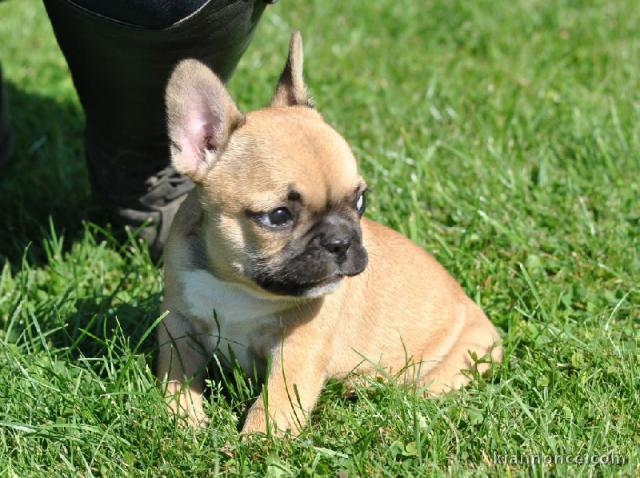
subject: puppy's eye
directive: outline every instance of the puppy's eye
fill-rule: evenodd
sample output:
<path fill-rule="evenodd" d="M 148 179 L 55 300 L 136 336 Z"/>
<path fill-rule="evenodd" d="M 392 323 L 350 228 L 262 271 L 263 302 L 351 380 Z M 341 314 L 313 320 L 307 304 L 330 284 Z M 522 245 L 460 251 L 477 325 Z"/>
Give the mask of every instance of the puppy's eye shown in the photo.
<path fill-rule="evenodd" d="M 366 197 L 365 195 L 366 191 L 362 191 L 364 192 L 361 192 L 356 201 L 356 210 L 361 217 L 364 213 L 366 208 Z"/>
<path fill-rule="evenodd" d="M 259 222 L 267 227 L 278 228 L 290 225 L 293 221 L 293 217 L 289 209 L 285 207 L 281 207 L 273 210 L 267 213 L 262 214 L 258 216 Z"/>

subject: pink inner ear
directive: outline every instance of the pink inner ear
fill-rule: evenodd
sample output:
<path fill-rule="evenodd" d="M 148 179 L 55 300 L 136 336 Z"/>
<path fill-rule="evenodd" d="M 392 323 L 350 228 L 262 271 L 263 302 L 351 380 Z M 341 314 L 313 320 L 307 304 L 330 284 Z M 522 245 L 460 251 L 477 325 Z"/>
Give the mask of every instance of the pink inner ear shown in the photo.
<path fill-rule="evenodd" d="M 197 97 L 187 119 L 186 129 L 192 143 L 204 157 L 204 150 L 216 151 L 218 149 L 221 135 L 222 116 L 224 113 L 219 102 L 208 96 Z"/>
<path fill-rule="evenodd" d="M 209 144 L 212 139 L 211 127 L 207 122 L 198 117 L 191 117 L 188 121 L 185 127 L 187 133 L 188 141 L 192 149 L 197 153 L 200 158 L 203 155 L 204 149 L 210 149 Z"/>
<path fill-rule="evenodd" d="M 211 88 L 209 84 L 202 85 L 197 83 L 192 85 L 183 96 L 183 100 L 179 108 L 181 115 L 177 120 L 174 130 L 174 141 L 179 147 L 179 153 L 174 153 L 173 161 L 175 166 L 180 172 L 193 178 L 202 175 L 216 158 L 216 153 L 220 148 L 225 134 L 224 127 L 226 112 L 221 98 L 219 98 L 220 91 Z"/>
<path fill-rule="evenodd" d="M 198 172 L 200 165 L 204 163 L 205 156 L 200 149 L 197 144 L 193 141 L 195 136 L 191 132 L 187 132 L 186 128 L 176 134 L 175 141 L 179 149 L 174 151 L 172 160 L 175 167 L 179 173 L 192 177 L 195 176 Z"/>

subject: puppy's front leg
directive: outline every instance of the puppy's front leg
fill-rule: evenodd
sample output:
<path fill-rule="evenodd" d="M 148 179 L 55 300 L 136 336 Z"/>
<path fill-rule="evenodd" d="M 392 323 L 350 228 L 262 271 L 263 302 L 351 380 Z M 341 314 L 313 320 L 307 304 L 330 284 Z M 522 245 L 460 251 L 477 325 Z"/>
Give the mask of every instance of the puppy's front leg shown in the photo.
<path fill-rule="evenodd" d="M 207 422 L 202 403 L 202 399 L 208 354 L 205 346 L 206 338 L 203 331 L 198 331 L 189 320 L 176 313 L 171 313 L 163 320 L 158 329 L 158 337 L 159 351 L 157 365 L 157 374 L 170 408 L 176 414 L 185 415 L 191 425 L 196 426 L 205 426 Z"/>
<path fill-rule="evenodd" d="M 291 336 L 273 350 L 271 367 L 265 388 L 250 409 L 242 429 L 242 433 L 267 432 L 267 420 L 276 433 L 281 433 L 290 429 L 294 434 L 298 434 L 304 425 L 309 414 L 317 401 L 327 376 L 326 370 L 327 364 L 326 353 L 316 347 L 310 346 L 306 341 L 296 342 Z M 264 408 L 268 407 L 268 415 Z"/>

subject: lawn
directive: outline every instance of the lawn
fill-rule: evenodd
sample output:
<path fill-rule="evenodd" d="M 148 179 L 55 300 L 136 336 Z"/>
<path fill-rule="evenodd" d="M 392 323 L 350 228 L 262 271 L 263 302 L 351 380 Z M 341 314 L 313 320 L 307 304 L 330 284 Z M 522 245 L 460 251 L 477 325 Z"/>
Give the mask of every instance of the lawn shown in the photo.
<path fill-rule="evenodd" d="M 640 473 L 640 14 L 636 0 L 476 0 L 378 0 L 370 2 L 281 1 L 267 12 L 229 87 L 245 111 L 266 104 L 281 69 L 291 29 L 300 28 L 305 38 L 307 80 L 320 111 L 350 141 L 371 189 L 369 216 L 405 233 L 439 259 L 487 312 L 504 337 L 505 362 L 461 392 L 428 401 L 392 384 L 373 382 L 353 399 L 339 382 L 330 382 L 307 428 L 298 439 L 238 436 L 239 419 L 256 392 L 242 375 L 229 378 L 227 385 L 213 384 L 209 401 L 210 428 L 196 433 L 177 427 L 155 387 L 152 370 L 162 277 L 137 240 L 116 241 L 92 204 L 82 154 L 83 114 L 40 1 L 34 0 L 0 2 L 0 58 L 5 72 L 16 139 L 12 163 L 0 182 L 0 476 L 209 476 L 215 474 L 267 476 L 395 476 L 436 475 L 633 476 Z M 583 461 L 586 455 L 618 464 L 565 464 L 562 460 Z M 543 460 L 536 464 L 512 463 L 513 458 Z"/>

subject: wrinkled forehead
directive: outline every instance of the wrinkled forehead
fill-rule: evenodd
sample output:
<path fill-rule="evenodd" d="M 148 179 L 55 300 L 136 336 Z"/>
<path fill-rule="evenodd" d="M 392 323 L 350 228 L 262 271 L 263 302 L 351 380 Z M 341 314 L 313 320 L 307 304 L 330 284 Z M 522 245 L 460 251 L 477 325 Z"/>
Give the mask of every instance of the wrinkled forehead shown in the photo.
<path fill-rule="evenodd" d="M 323 121 L 318 113 L 306 107 L 261 110 L 247 114 L 245 125 L 234 134 L 231 147 L 238 149 L 237 153 L 244 157 L 245 164 L 240 169 L 246 170 L 247 178 L 257 195 L 261 192 L 273 193 L 278 191 L 283 195 L 298 192 L 309 206 L 320 209 L 333 202 L 338 202 L 351 195 L 359 184 L 360 180 L 356 161 L 347 143 L 339 134 Z M 245 163 L 249 157 L 252 164 Z"/>

